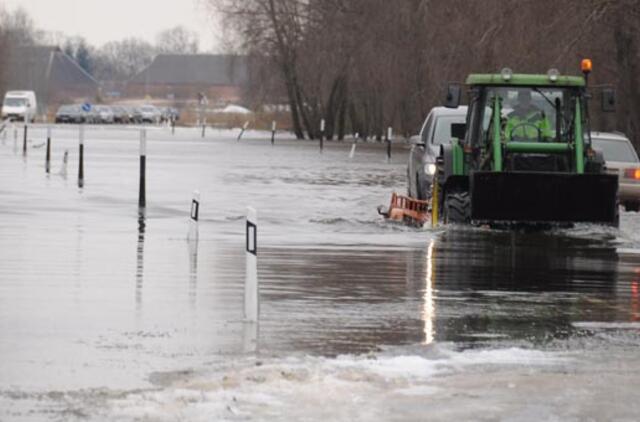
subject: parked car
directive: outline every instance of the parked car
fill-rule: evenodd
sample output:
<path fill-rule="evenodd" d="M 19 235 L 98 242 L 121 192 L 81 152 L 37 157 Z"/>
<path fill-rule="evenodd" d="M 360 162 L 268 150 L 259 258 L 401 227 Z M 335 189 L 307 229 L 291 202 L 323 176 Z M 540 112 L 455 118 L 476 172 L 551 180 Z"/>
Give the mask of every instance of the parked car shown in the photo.
<path fill-rule="evenodd" d="M 3 120 L 6 119 L 21 121 L 34 121 L 37 113 L 37 99 L 34 91 L 10 91 L 6 92 L 2 107 L 1 115 Z"/>
<path fill-rule="evenodd" d="M 103 105 L 95 105 L 94 108 L 96 113 L 96 117 L 97 123 L 108 124 L 114 123 L 114 114 L 111 107 Z"/>
<path fill-rule="evenodd" d="M 619 189 L 618 193 L 620 202 L 627 211 L 640 211 L 640 162 L 638 155 L 630 141 L 624 134 L 616 133 L 592 132 L 591 135 L 593 148 L 603 153 L 608 173 L 618 175 L 619 179 Z"/>
<path fill-rule="evenodd" d="M 116 105 L 112 106 L 111 106 L 114 116 L 114 122 L 116 123 L 127 124 L 131 122 L 132 118 L 132 117 L 127 108 L 123 106 Z"/>
<path fill-rule="evenodd" d="M 419 199 L 426 199 L 430 197 L 431 186 L 436 169 L 435 161 L 440 152 L 440 145 L 451 142 L 451 127 L 453 123 L 464 124 L 467 112 L 467 106 L 462 106 L 455 109 L 440 107 L 433 108 L 425 120 L 419 134 L 410 138 L 412 144 L 407 171 L 408 191 L 408 196 Z"/>
<path fill-rule="evenodd" d="M 161 119 L 161 114 L 160 110 L 156 107 L 152 105 L 144 105 L 139 108 L 140 113 L 141 117 L 141 123 L 150 123 L 155 124 L 160 123 Z"/>
<path fill-rule="evenodd" d="M 55 119 L 55 123 L 82 123 L 84 118 L 83 113 L 80 106 L 76 105 L 61 105 L 56 113 Z"/>

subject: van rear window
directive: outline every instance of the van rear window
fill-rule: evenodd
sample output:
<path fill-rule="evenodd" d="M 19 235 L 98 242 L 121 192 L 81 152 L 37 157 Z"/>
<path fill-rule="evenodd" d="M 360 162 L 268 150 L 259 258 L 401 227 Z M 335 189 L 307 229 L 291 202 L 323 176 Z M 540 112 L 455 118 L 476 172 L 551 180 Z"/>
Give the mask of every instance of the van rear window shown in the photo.
<path fill-rule="evenodd" d="M 7 97 L 9 98 L 5 98 L 4 103 L 5 106 L 14 107 L 21 107 L 26 105 L 27 101 L 25 98 L 17 98 Z"/>

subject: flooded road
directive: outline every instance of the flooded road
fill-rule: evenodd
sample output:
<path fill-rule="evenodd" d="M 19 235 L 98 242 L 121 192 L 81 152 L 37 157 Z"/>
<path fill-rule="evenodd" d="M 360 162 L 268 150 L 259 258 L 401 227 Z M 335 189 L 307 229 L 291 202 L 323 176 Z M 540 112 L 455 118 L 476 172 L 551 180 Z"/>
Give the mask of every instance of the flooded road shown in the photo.
<path fill-rule="evenodd" d="M 197 130 L 148 129 L 147 210 L 138 214 L 138 131 L 131 129 L 98 127 L 86 129 L 84 189 L 77 188 L 77 128 L 54 128 L 51 175 L 44 172 L 44 127 L 33 128 L 26 158 L 11 131 L 0 143 L 0 421 L 83 420 L 194 420 L 637 420 L 640 406 L 635 399 L 640 383 L 640 214 L 623 212 L 620 230 L 587 226 L 544 233 L 527 234 L 458 227 L 418 230 L 383 222 L 375 207 L 388 201 L 391 191 L 404 192 L 406 149 L 399 145 L 387 163 L 384 145 L 358 145 L 354 159 L 349 159 L 351 143 L 329 143 L 321 155 L 317 143 L 280 139 L 271 147 L 268 135 L 248 132 L 243 142 L 236 142 L 237 131 L 216 131 L 201 139 Z M 244 266 L 244 216 L 247 205 L 259 210 L 259 277 L 261 285 L 261 320 L 258 328 L 242 321 Z M 193 190 L 202 193 L 198 242 L 187 241 L 189 209 Z M 62 163 L 65 149 L 70 155 L 65 173 Z"/>

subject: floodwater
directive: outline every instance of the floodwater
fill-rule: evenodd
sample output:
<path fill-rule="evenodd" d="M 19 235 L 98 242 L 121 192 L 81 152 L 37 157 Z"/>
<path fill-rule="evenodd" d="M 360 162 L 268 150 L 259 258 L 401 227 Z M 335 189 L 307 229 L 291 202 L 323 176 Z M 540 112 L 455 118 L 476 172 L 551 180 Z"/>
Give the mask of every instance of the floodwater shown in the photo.
<path fill-rule="evenodd" d="M 389 163 L 383 145 L 359 144 L 350 160 L 351 143 L 327 143 L 321 155 L 317 144 L 279 137 L 272 147 L 266 134 L 251 131 L 236 143 L 237 131 L 211 131 L 204 140 L 197 130 L 149 128 L 147 151 L 147 210 L 138 213 L 138 131 L 133 128 L 86 127 L 84 188 L 77 188 L 78 138 L 76 127 L 54 127 L 51 175 L 45 173 L 44 127 L 30 129 L 26 158 L 22 153 L 22 132 L 0 138 L 0 421 L 113 421 L 448 420 L 612 420 L 638 420 L 640 372 L 640 214 L 623 213 L 620 230 L 586 226 L 543 233 L 528 234 L 457 227 L 419 230 L 383 222 L 374 209 L 388 201 L 392 191 L 404 192 L 406 147 L 398 144 Z M 260 326 L 242 322 L 246 206 L 258 209 L 258 268 L 261 287 Z M 194 189 L 202 194 L 197 241 L 190 235 L 189 210 Z M 69 154 L 65 172 L 62 155 Z"/>

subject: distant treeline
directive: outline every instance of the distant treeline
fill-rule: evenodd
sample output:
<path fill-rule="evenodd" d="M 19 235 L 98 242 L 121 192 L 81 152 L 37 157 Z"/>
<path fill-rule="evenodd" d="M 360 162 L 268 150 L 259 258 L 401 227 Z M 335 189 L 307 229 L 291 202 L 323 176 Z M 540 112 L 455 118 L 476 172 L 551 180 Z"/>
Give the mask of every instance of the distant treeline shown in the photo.
<path fill-rule="evenodd" d="M 320 119 L 326 119 L 329 135 L 340 137 L 351 131 L 381 138 L 385 127 L 391 125 L 406 136 L 415 133 L 430 108 L 441 103 L 447 82 L 464 80 L 469 72 L 494 72 L 508 66 L 516 72 L 546 72 L 551 67 L 567 74 L 579 74 L 580 59 L 590 57 L 594 63 L 593 84 L 614 84 L 618 90 L 619 105 L 617 115 L 605 118 L 596 114 L 594 129 L 625 131 L 638 146 L 640 139 L 640 0 L 207 0 L 221 14 L 232 40 L 253 58 L 251 94 L 255 103 L 278 95 L 289 103 L 295 132 L 298 137 L 317 137 Z M 598 104 L 594 98 L 592 108 L 596 112 Z"/>

